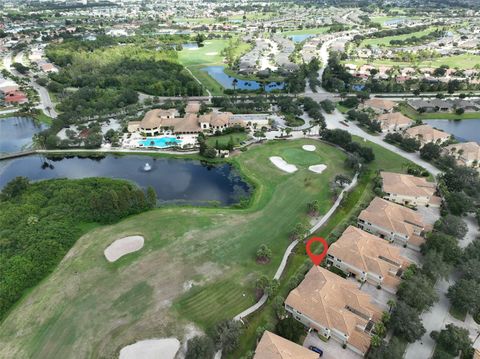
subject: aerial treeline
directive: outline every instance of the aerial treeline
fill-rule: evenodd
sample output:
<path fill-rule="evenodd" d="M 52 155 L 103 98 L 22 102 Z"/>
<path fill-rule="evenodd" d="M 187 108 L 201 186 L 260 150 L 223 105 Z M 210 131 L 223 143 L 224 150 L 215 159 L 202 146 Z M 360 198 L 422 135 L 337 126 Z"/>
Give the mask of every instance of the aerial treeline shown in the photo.
<path fill-rule="evenodd" d="M 58 109 L 65 113 L 67 117 L 92 116 L 97 114 L 101 111 L 115 110 L 138 101 L 138 91 L 156 96 L 193 96 L 203 94 L 203 87 L 197 83 L 184 67 L 177 62 L 177 54 L 174 49 L 158 51 L 136 44 L 127 44 L 123 46 L 112 44 L 112 40 L 106 37 L 93 42 L 78 40 L 69 40 L 59 44 L 52 44 L 47 47 L 46 52 L 47 57 L 61 68 L 59 73 L 50 75 L 51 81 L 47 86 L 49 90 L 57 94 L 61 100 Z"/>
<path fill-rule="evenodd" d="M 365 163 L 370 163 L 375 159 L 375 155 L 373 151 L 370 147 L 366 147 L 362 146 L 357 142 L 353 141 L 350 133 L 344 130 L 338 129 L 334 129 L 332 130 L 324 128 L 325 129 L 320 130 L 320 137 L 324 140 L 334 144 L 342 148 L 351 154 L 349 158 L 351 162 L 355 162 L 357 165 L 351 165 L 352 168 L 358 169 L 358 164 Z"/>
<path fill-rule="evenodd" d="M 86 223 L 113 223 L 129 215 L 139 213 L 156 206 L 156 194 L 152 187 L 145 191 L 126 181 L 103 178 L 92 178 L 77 180 L 57 179 L 31 183 L 25 177 L 17 177 L 6 185 L 0 194 L 0 320 L 4 318 L 9 310 L 26 290 L 34 286 L 52 271 L 80 236 Z"/>
<path fill-rule="evenodd" d="M 400 39 L 394 39 L 390 41 L 390 45 L 396 46 L 400 46 L 415 45 L 422 44 L 428 42 L 433 41 L 443 36 L 444 32 L 445 31 L 439 30 L 437 29 L 425 35 L 418 37 L 416 36 L 412 36 L 402 40 Z"/>
<path fill-rule="evenodd" d="M 370 34 L 362 35 L 354 35 L 353 42 L 358 45 L 364 40 L 368 38 L 379 38 L 397 36 L 409 34 L 425 30 L 429 27 L 425 25 L 419 25 L 421 26 L 409 27 L 403 27 L 392 29 L 387 29 L 379 31 L 374 32 Z"/>

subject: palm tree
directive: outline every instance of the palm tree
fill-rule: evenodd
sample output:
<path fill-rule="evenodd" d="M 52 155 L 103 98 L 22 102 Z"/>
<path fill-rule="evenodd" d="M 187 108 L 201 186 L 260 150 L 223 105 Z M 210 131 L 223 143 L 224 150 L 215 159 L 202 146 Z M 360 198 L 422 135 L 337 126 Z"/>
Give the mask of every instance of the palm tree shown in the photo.
<path fill-rule="evenodd" d="M 388 307 L 389 305 L 389 311 L 391 314 L 392 310 L 396 307 L 396 301 L 392 300 L 394 299 L 389 299 L 387 302 Z"/>
<path fill-rule="evenodd" d="M 232 82 L 233 90 L 233 95 L 235 96 L 233 96 L 235 99 L 236 87 L 238 83 L 238 79 L 234 78 Z"/>

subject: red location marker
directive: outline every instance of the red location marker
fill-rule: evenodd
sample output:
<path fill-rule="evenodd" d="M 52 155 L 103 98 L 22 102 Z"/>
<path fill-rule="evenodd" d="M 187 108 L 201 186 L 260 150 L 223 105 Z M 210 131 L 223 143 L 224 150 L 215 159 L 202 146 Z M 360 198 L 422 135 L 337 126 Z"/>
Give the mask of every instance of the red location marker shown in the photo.
<path fill-rule="evenodd" d="M 328 249 L 328 245 L 325 239 L 320 237 L 312 237 L 307 241 L 306 246 L 306 251 L 313 263 L 318 266 L 323 260 L 327 253 Z M 323 245 L 323 249 L 322 253 L 318 254 L 312 253 L 311 248 L 310 248 L 313 243 L 314 242 L 319 242 Z"/>

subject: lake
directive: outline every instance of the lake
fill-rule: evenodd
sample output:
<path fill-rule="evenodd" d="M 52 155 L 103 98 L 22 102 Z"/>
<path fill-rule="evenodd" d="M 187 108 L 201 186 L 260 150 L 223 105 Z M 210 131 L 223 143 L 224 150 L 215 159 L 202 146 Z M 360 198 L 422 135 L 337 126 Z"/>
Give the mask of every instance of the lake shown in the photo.
<path fill-rule="evenodd" d="M 233 85 L 232 83 L 235 78 L 226 74 L 223 66 L 210 66 L 201 69 L 206 72 L 226 89 L 233 89 Z M 242 80 L 237 77 L 237 83 L 236 88 L 242 90 L 257 90 L 261 88 L 261 84 L 257 81 L 247 80 Z M 280 90 L 284 88 L 285 82 L 271 82 L 266 85 L 266 91 L 269 92 L 275 90 Z"/>
<path fill-rule="evenodd" d="M 22 117 L 11 117 L 7 118 L 0 118 L 0 153 L 6 153 L 17 152 L 31 145 L 33 135 L 47 128 L 48 126 L 37 122 L 30 118 Z"/>
<path fill-rule="evenodd" d="M 168 158 L 157 158 L 149 156 L 137 155 L 116 156 L 108 155 L 99 158 L 74 156 L 50 158 L 38 155 L 29 156 L 0 162 L 0 188 L 17 176 L 23 176 L 33 180 L 61 178 L 79 179 L 89 177 L 105 177 L 125 179 L 134 182 L 143 188 L 151 186 L 156 190 L 159 201 L 167 203 L 206 204 L 211 201 L 217 201 L 223 205 L 230 205 L 251 194 L 251 188 L 230 164 L 207 165 L 200 161 Z M 147 162 L 151 167 L 151 171 L 145 171 L 144 167 Z"/>
<path fill-rule="evenodd" d="M 290 38 L 294 43 L 298 43 L 306 40 L 316 35 L 310 34 L 297 34 L 295 35 L 289 35 L 288 38 Z"/>
<path fill-rule="evenodd" d="M 445 131 L 455 136 L 458 141 L 465 142 L 474 141 L 480 143 L 480 119 L 467 119 L 458 121 L 450 120 L 438 119 L 436 120 L 423 120 L 424 123 L 431 125 L 431 126 Z"/>

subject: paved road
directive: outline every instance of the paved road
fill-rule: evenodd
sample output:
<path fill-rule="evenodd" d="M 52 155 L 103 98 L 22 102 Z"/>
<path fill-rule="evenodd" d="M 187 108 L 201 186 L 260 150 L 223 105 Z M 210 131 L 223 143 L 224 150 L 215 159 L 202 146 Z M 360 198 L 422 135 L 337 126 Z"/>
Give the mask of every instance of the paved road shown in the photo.
<path fill-rule="evenodd" d="M 408 345 L 405 354 L 405 359 L 430 358 L 435 348 L 435 343 L 430 337 L 431 331 L 438 331 L 443 329 L 447 324 L 452 323 L 467 329 L 473 342 L 480 331 L 480 326 L 473 321 L 472 315 L 467 315 L 466 320 L 463 322 L 452 317 L 449 313 L 450 303 L 446 296 L 449 286 L 453 285 L 459 277 L 458 272 L 453 272 L 447 280 L 439 280 L 435 286 L 435 289 L 439 297 L 439 301 L 427 312 L 422 313 L 421 319 L 426 330 L 425 335 L 419 340 Z M 465 247 L 479 235 L 478 226 L 474 217 L 471 215 L 464 219 L 468 227 L 468 231 L 464 239 L 459 242 L 461 247 Z M 480 349 L 480 341 L 476 341 L 475 347 Z"/>
<path fill-rule="evenodd" d="M 29 76 L 29 85 L 38 93 L 40 101 L 39 105 L 36 107 L 43 111 L 45 115 L 55 118 L 59 116 L 54 107 L 55 107 L 49 95 L 48 91 L 45 87 L 38 85 L 33 77 Z M 26 77 L 11 67 L 12 62 L 12 54 L 11 52 L 3 57 L 4 68 L 8 71 L 13 75 L 19 77 L 24 78 Z M 15 61 L 23 64 L 26 66 L 23 52 L 19 52 L 15 57 Z"/>
<path fill-rule="evenodd" d="M 418 153 L 409 153 L 402 150 L 397 147 L 383 141 L 381 136 L 376 136 L 368 134 L 355 124 L 351 122 L 348 122 L 348 127 L 342 124 L 341 121 L 345 122 L 345 117 L 339 110 L 335 110 L 333 114 L 324 114 L 327 124 L 327 128 L 332 129 L 339 128 L 347 131 L 353 135 L 355 135 L 377 144 L 419 165 L 427 170 L 436 177 L 441 171 L 431 164 L 421 159 Z"/>
<path fill-rule="evenodd" d="M 317 230 L 324 224 L 326 223 L 338 207 L 340 204 L 345 192 L 349 191 L 357 185 L 358 174 L 356 174 L 353 179 L 351 183 L 347 187 L 343 189 L 339 196 L 333 205 L 326 214 L 315 223 L 311 228 L 309 232 L 309 236 Z M 288 246 L 285 252 L 281 262 L 274 276 L 274 279 L 279 280 L 286 266 L 289 257 L 292 251 L 299 242 L 299 240 L 295 240 Z M 241 320 L 259 309 L 265 303 L 268 298 L 268 294 L 264 294 L 259 301 L 236 316 L 235 315 L 234 320 Z"/>

